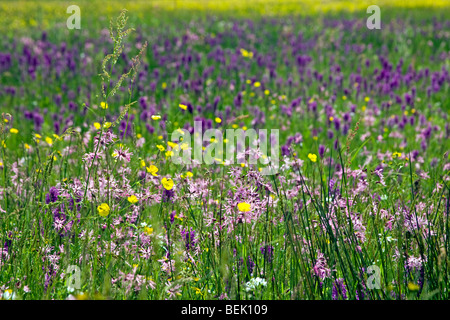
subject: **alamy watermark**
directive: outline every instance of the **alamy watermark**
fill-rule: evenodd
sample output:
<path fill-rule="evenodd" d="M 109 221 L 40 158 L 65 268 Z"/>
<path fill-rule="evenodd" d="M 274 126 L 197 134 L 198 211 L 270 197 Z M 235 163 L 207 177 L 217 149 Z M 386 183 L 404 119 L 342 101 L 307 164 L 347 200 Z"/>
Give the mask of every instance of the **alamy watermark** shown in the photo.
<path fill-rule="evenodd" d="M 381 289 L 381 279 L 380 274 L 381 276 L 380 268 L 376 265 L 372 265 L 367 268 L 367 274 L 370 275 L 367 280 L 366 283 L 366 287 L 369 289 Z"/>
<path fill-rule="evenodd" d="M 67 288 L 69 292 L 73 292 L 75 289 L 78 290 L 81 288 L 81 272 L 80 268 L 76 265 L 69 265 L 66 272 L 68 276 L 67 281 L 66 279 Z"/>
<path fill-rule="evenodd" d="M 173 163 L 186 165 L 195 164 L 223 164 L 228 165 L 238 163 L 236 164 L 262 165 L 261 170 L 261 175 L 272 175 L 277 173 L 279 168 L 279 158 L 280 150 L 278 129 L 259 129 L 258 132 L 254 129 L 226 129 L 225 135 L 220 129 L 209 129 L 203 132 L 201 121 L 194 121 L 194 127 L 193 138 L 187 129 L 178 129 L 173 132 L 169 138 L 171 141 L 171 159 Z"/>
<path fill-rule="evenodd" d="M 72 5 L 68 7 L 66 12 L 72 15 L 68 17 L 66 24 L 68 29 L 81 29 L 81 11 L 79 6 L 75 5 Z"/>
<path fill-rule="evenodd" d="M 376 5 L 372 5 L 368 7 L 366 12 L 369 14 L 373 14 L 367 18 L 366 24 L 367 28 L 371 30 L 376 29 L 381 29 L 381 11 L 379 6 Z"/>

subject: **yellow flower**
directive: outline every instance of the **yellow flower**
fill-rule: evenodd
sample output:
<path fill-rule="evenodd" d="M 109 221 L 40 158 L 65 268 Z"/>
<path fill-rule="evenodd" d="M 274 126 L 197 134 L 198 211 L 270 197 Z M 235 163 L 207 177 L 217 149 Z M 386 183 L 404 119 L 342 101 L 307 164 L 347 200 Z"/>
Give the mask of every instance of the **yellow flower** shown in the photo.
<path fill-rule="evenodd" d="M 101 126 L 101 124 L 97 122 L 96 122 L 93 124 L 96 129 L 96 130 L 100 130 Z"/>
<path fill-rule="evenodd" d="M 361 108 L 363 112 L 366 110 L 366 106 L 362 106 L 362 108 Z"/>
<path fill-rule="evenodd" d="M 182 143 L 180 146 L 181 149 L 183 150 L 187 150 L 189 145 L 187 144 L 189 143 Z"/>
<path fill-rule="evenodd" d="M 392 158 L 401 157 L 401 153 L 397 152 L 395 152 L 392 154 Z"/>
<path fill-rule="evenodd" d="M 35 134 L 35 136 L 37 139 L 41 139 L 42 138 L 41 135 L 37 134 Z"/>
<path fill-rule="evenodd" d="M 317 160 L 317 155 L 309 153 L 308 156 L 308 157 L 312 162 L 316 162 Z"/>
<path fill-rule="evenodd" d="M 142 138 L 142 134 L 139 133 L 135 136 L 139 139 Z"/>
<path fill-rule="evenodd" d="M 127 200 L 132 204 L 134 204 L 138 202 L 139 201 L 137 197 L 134 195 L 132 195 L 128 197 Z"/>
<path fill-rule="evenodd" d="M 163 186 L 166 190 L 171 190 L 173 188 L 174 184 L 173 180 L 171 178 L 167 179 L 168 178 L 163 178 L 161 181 L 161 182 Z"/>
<path fill-rule="evenodd" d="M 329 119 L 329 120 L 331 123 L 334 119 L 334 117 L 330 116 Z"/>
<path fill-rule="evenodd" d="M 369 97 L 365 97 L 364 101 L 365 99 L 365 102 L 369 102 L 370 100 L 370 98 Z"/>
<path fill-rule="evenodd" d="M 181 177 L 184 178 L 189 178 L 193 176 L 193 173 L 189 171 L 187 172 L 185 173 L 187 174 L 182 174 Z"/>
<path fill-rule="evenodd" d="M 342 95 L 342 100 L 346 100 L 347 98 L 348 97 L 344 95 L 343 97 Z"/>
<path fill-rule="evenodd" d="M 108 104 L 105 102 L 101 102 L 100 106 L 101 106 L 102 109 L 108 109 Z"/>
<path fill-rule="evenodd" d="M 4 121 L 6 123 L 10 122 L 9 121 L 9 120 L 5 118 Z"/>
<path fill-rule="evenodd" d="M 107 129 L 111 127 L 112 123 L 110 122 L 105 122 L 103 126 L 106 130 Z"/>
<path fill-rule="evenodd" d="M 102 203 L 97 209 L 100 216 L 104 217 L 108 216 L 108 215 L 110 212 L 110 208 L 107 203 Z"/>
<path fill-rule="evenodd" d="M 172 157 L 174 153 L 172 153 L 174 152 L 170 150 L 165 153 L 166 158 Z"/>
<path fill-rule="evenodd" d="M 177 151 L 179 150 L 179 147 L 177 143 L 174 143 L 170 141 L 168 141 L 168 145 L 173 149 Z"/>
<path fill-rule="evenodd" d="M 53 140 L 49 137 L 46 137 L 45 141 L 50 145 L 52 145 L 53 144 Z"/>
<path fill-rule="evenodd" d="M 167 83 L 165 82 L 163 82 L 161 87 L 163 88 L 161 89 L 166 89 L 167 87 Z"/>
<path fill-rule="evenodd" d="M 216 123 L 221 123 L 222 121 L 222 119 L 218 117 L 216 117 L 215 120 Z"/>
<path fill-rule="evenodd" d="M 157 176 L 156 172 L 157 173 L 159 169 L 155 166 L 154 165 L 150 165 L 150 167 L 145 168 L 147 169 L 147 173 L 148 172 L 154 176 Z"/>
<path fill-rule="evenodd" d="M 184 110 L 187 110 L 187 106 L 182 104 L 179 104 L 179 107 Z"/>
<path fill-rule="evenodd" d="M 252 58 L 253 56 L 253 52 L 248 51 L 242 48 L 240 50 L 242 56 L 245 57 Z"/>
<path fill-rule="evenodd" d="M 26 149 L 30 149 L 31 147 L 29 145 L 25 143 L 24 146 Z"/>
<path fill-rule="evenodd" d="M 249 212 L 251 209 L 251 205 L 245 202 L 243 202 L 238 204 L 238 210 L 242 212 Z"/>
<path fill-rule="evenodd" d="M 418 285 L 410 282 L 409 284 L 408 282 L 408 289 L 412 291 L 417 291 L 421 288 Z"/>
<path fill-rule="evenodd" d="M 144 230 L 144 231 L 147 235 L 151 235 L 153 233 L 154 229 L 149 227 L 145 227 Z"/>
<path fill-rule="evenodd" d="M 165 147 L 161 145 L 157 145 L 157 147 L 162 153 L 165 149 Z"/>
<path fill-rule="evenodd" d="M 193 287 L 193 288 L 195 291 L 197 295 L 203 295 L 202 292 L 200 288 Z"/>
<path fill-rule="evenodd" d="M 140 160 L 140 164 L 141 168 L 145 167 L 146 165 L 144 160 Z"/>
<path fill-rule="evenodd" d="M 254 87 L 256 87 L 257 88 L 261 86 L 261 83 L 257 81 L 257 82 L 254 83 Z"/>
<path fill-rule="evenodd" d="M 12 134 L 17 134 L 19 131 L 17 129 L 13 128 L 11 128 L 10 131 Z"/>
<path fill-rule="evenodd" d="M 185 135 L 185 132 L 179 128 L 176 130 L 176 131 L 182 135 Z M 182 136 L 180 139 L 182 140 Z"/>
<path fill-rule="evenodd" d="M 265 95 L 269 95 L 270 93 L 270 91 L 266 89 L 264 92 Z"/>
<path fill-rule="evenodd" d="M 161 116 L 159 115 L 153 115 L 150 117 L 154 120 L 158 120 L 161 119 Z"/>

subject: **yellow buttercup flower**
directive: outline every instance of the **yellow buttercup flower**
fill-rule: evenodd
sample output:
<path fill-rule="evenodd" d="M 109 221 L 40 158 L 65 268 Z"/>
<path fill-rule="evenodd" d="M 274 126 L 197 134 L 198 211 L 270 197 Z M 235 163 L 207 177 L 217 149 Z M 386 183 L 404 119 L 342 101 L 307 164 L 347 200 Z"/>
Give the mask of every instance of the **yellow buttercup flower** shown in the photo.
<path fill-rule="evenodd" d="M 173 188 L 174 184 L 173 180 L 171 178 L 167 179 L 168 178 L 163 178 L 161 181 L 161 182 L 163 186 L 166 190 L 171 190 Z"/>
<path fill-rule="evenodd" d="M 183 150 L 187 150 L 189 146 L 188 143 L 182 143 L 180 146 L 181 149 Z"/>
<path fill-rule="evenodd" d="M 157 173 L 159 169 L 155 166 L 154 165 L 150 165 L 150 167 L 145 168 L 147 169 L 147 173 L 148 172 L 154 176 L 157 176 L 156 172 Z"/>
<path fill-rule="evenodd" d="M 10 131 L 12 134 L 17 134 L 19 131 L 17 129 L 13 128 L 11 128 Z"/>
<path fill-rule="evenodd" d="M 165 147 L 161 145 L 157 145 L 156 147 L 162 152 L 165 150 Z"/>
<path fill-rule="evenodd" d="M 174 153 L 172 153 L 174 152 L 170 150 L 165 153 L 166 158 L 172 157 Z"/>
<path fill-rule="evenodd" d="M 110 208 L 108 204 L 104 203 L 102 203 L 97 209 L 100 216 L 104 217 L 108 216 L 108 215 L 110 212 Z"/>
<path fill-rule="evenodd" d="M 238 210 L 242 212 L 249 212 L 251 209 L 251 205 L 245 202 L 243 202 L 238 204 Z"/>
<path fill-rule="evenodd" d="M 218 117 L 216 117 L 215 120 L 216 123 L 221 123 L 222 121 L 222 119 Z"/>
<path fill-rule="evenodd" d="M 183 110 L 187 110 L 187 106 L 182 104 L 179 104 L 179 107 Z"/>
<path fill-rule="evenodd" d="M 105 122 L 103 126 L 106 130 L 107 129 L 111 127 L 112 123 L 110 122 Z"/>
<path fill-rule="evenodd" d="M 418 285 L 410 282 L 409 284 L 408 282 L 408 289 L 412 291 L 417 291 L 421 288 Z"/>
<path fill-rule="evenodd" d="M 177 151 L 179 150 L 179 147 L 177 143 L 174 143 L 170 141 L 168 141 L 168 145 L 173 149 Z"/>
<path fill-rule="evenodd" d="M 167 87 L 167 83 L 165 82 L 163 82 L 161 86 L 163 88 L 161 89 L 166 89 Z"/>
<path fill-rule="evenodd" d="M 264 92 L 265 95 L 269 95 L 270 93 L 270 91 L 266 89 Z"/>
<path fill-rule="evenodd" d="M 257 81 L 257 82 L 254 83 L 254 87 L 256 87 L 257 88 L 261 86 L 261 83 Z"/>
<path fill-rule="evenodd" d="M 31 147 L 29 145 L 25 143 L 24 146 L 26 149 L 30 149 Z"/>
<path fill-rule="evenodd" d="M 46 137 L 45 141 L 50 145 L 54 144 L 53 143 L 53 139 L 49 138 L 51 137 Z"/>
<path fill-rule="evenodd" d="M 138 202 L 139 201 L 137 197 L 134 195 L 132 195 L 127 198 L 127 199 L 130 203 L 134 204 Z"/>
<path fill-rule="evenodd" d="M 150 117 L 154 120 L 158 120 L 161 119 L 161 116 L 159 115 L 153 115 Z"/>
<path fill-rule="evenodd" d="M 392 154 L 392 158 L 394 158 L 401 157 L 401 153 L 397 152 L 395 152 Z"/>
<path fill-rule="evenodd" d="M 105 102 L 101 102 L 100 106 L 101 106 L 102 109 L 108 109 L 108 104 Z"/>
<path fill-rule="evenodd" d="M 308 157 L 312 162 L 316 162 L 317 160 L 317 155 L 309 153 L 308 156 Z"/>
<path fill-rule="evenodd" d="M 151 235 L 153 233 L 154 229 L 149 227 L 145 227 L 144 229 L 144 233 L 148 234 L 146 235 Z"/>
<path fill-rule="evenodd" d="M 96 122 L 93 124 L 96 129 L 96 130 L 100 130 L 101 128 L 101 124 L 97 122 Z"/>
<path fill-rule="evenodd" d="M 193 176 L 193 173 L 189 171 L 187 172 L 185 173 L 187 174 L 182 174 L 181 177 L 184 178 L 189 178 Z"/>

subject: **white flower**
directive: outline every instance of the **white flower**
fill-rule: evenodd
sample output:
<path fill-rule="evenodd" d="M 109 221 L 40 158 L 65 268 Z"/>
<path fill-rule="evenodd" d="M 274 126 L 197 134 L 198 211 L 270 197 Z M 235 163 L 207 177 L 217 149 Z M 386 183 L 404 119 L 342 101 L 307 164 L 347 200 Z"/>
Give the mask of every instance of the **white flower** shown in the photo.
<path fill-rule="evenodd" d="M 267 281 L 264 279 L 257 277 L 258 278 L 253 278 L 248 282 L 247 282 L 245 286 L 246 286 L 246 291 L 254 290 L 255 289 L 261 286 L 266 287 L 267 285 Z"/>

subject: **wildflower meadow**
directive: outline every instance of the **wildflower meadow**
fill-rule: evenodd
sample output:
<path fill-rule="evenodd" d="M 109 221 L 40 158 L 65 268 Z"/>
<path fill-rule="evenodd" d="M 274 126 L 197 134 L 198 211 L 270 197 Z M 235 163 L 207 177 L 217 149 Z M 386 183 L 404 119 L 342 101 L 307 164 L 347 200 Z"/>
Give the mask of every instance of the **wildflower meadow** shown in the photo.
<path fill-rule="evenodd" d="M 0 299 L 7 300 L 446 300 L 450 299 L 450 221 L 450 1 L 267 1 L 208 0 L 164 1 L 45 1 L 0 1 Z"/>

